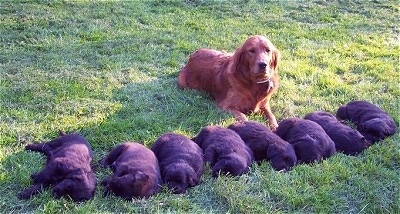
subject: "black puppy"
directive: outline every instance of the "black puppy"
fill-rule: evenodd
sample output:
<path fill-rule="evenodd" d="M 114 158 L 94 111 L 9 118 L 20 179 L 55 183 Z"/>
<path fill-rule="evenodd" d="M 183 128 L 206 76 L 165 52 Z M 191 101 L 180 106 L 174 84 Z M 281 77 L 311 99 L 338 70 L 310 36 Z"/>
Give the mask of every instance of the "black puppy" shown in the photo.
<path fill-rule="evenodd" d="M 203 153 L 202 149 L 194 142 L 190 139 L 180 134 L 166 133 L 159 137 L 153 145 L 151 149 L 155 154 L 158 160 L 163 181 L 175 193 L 180 194 L 186 192 L 187 188 L 192 187 L 198 184 L 203 173 L 204 168 Z"/>
<path fill-rule="evenodd" d="M 237 176 L 248 172 L 253 160 L 253 156 L 252 152 L 249 148 L 235 131 L 225 128 L 218 126 L 207 126 L 202 128 L 198 134 L 193 140 L 203 149 L 204 155 L 204 161 L 209 162 L 212 169 L 212 177 L 218 177 L 219 173 L 227 175 L 228 174 L 232 176 Z"/>
<path fill-rule="evenodd" d="M 20 193 L 19 196 L 22 199 L 27 199 L 36 194 L 42 192 L 42 187 L 45 188 L 51 186 L 53 187 L 52 191 L 53 195 L 57 198 L 64 196 L 68 196 L 73 200 L 77 202 L 83 201 L 91 199 L 94 195 L 96 183 L 96 179 L 90 165 L 92 159 L 93 153 L 88 142 L 83 137 L 76 134 L 67 134 L 60 132 L 60 137 L 45 143 L 30 144 L 25 147 L 26 150 L 41 152 L 47 156 L 47 161 L 46 166 L 43 170 L 36 174 L 31 175 L 34 185 Z"/>
<path fill-rule="evenodd" d="M 100 162 L 103 167 L 110 166 L 113 172 L 113 175 L 103 180 L 102 185 L 106 187 L 105 195 L 108 195 L 111 191 L 116 195 L 121 197 L 127 200 L 131 200 L 133 198 L 147 198 L 155 194 L 160 190 L 161 182 L 160 172 L 158 162 L 156 157 L 152 151 L 141 144 L 133 142 L 126 142 L 117 146 L 102 160 Z"/>
<path fill-rule="evenodd" d="M 334 141 L 335 145 L 336 151 L 341 152 L 345 154 L 352 155 L 356 155 L 365 149 L 369 147 L 369 143 L 364 136 L 360 134 L 357 130 L 355 130 L 348 126 L 338 121 L 335 116 L 327 112 L 323 111 L 316 111 L 305 116 L 304 119 L 308 119 L 317 123 L 323 128 L 330 138 Z"/>
<path fill-rule="evenodd" d="M 301 118 L 289 118 L 281 121 L 276 131 L 276 134 L 291 144 L 292 144 L 295 150 L 297 157 L 299 163 L 310 163 L 315 161 L 319 161 L 332 155 L 336 152 L 334 143 L 326 133 L 322 127 L 316 123 L 310 120 L 306 120 Z"/>
<path fill-rule="evenodd" d="M 274 169 L 279 171 L 282 170 L 287 171 L 296 164 L 297 158 L 293 146 L 289 143 L 283 140 L 269 129 L 263 124 L 259 122 L 253 121 L 248 121 L 244 122 L 237 122 L 232 124 L 227 127 L 233 130 L 238 133 L 243 140 L 253 152 L 254 158 L 255 161 L 259 162 L 263 160 L 268 160 L 271 164 Z"/>
<path fill-rule="evenodd" d="M 396 125 L 392 117 L 391 117 L 383 110 L 377 106 L 367 101 L 352 101 L 348 103 L 339 107 L 337 111 L 336 115 L 339 119 L 348 120 L 352 122 L 357 126 L 357 130 L 368 140 L 372 143 L 382 140 L 387 137 L 396 134 Z"/>

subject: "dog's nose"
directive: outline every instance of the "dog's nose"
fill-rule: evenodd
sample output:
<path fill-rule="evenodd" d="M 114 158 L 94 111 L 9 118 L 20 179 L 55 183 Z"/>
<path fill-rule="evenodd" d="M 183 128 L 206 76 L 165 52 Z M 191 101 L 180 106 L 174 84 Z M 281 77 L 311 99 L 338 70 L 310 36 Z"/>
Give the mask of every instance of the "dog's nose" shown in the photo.
<path fill-rule="evenodd" d="M 258 66 L 263 69 L 266 68 L 267 64 L 264 62 L 260 62 L 259 61 Z"/>

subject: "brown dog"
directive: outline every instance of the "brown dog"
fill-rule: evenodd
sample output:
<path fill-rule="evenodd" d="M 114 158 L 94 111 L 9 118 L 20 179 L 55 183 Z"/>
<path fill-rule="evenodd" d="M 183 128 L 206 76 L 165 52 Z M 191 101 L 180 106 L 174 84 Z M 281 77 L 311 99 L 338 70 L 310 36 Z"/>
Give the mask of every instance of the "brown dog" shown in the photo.
<path fill-rule="evenodd" d="M 269 121 L 271 127 L 274 131 L 278 125 L 275 117 L 271 111 L 269 101 L 273 93 L 277 91 L 278 87 L 278 74 L 277 67 L 280 57 L 280 53 L 268 39 L 263 36 L 252 36 L 246 40 L 242 47 L 240 47 L 232 54 L 210 49 L 201 49 L 191 54 L 188 63 L 179 71 L 178 81 L 180 86 L 186 88 L 190 88 L 206 92 L 210 94 L 220 108 L 233 114 L 238 121 L 247 121 L 246 114 L 260 110 Z"/>
<path fill-rule="evenodd" d="M 203 151 L 197 144 L 185 136 L 174 133 L 165 133 L 158 138 L 151 148 L 158 160 L 163 181 L 174 193 L 178 194 L 185 193 L 188 188 L 196 186 L 199 182 L 204 170 Z"/>
<path fill-rule="evenodd" d="M 256 121 L 248 121 L 244 122 L 237 122 L 232 124 L 227 127 L 233 130 L 238 133 L 243 140 L 253 152 L 254 158 L 255 161 L 260 162 L 263 160 L 268 160 L 273 168 L 278 171 L 287 171 L 297 163 L 297 158 L 293 146 L 289 143 L 280 138 L 279 136 L 274 133 L 263 124 Z"/>
<path fill-rule="evenodd" d="M 337 120 L 335 116 L 327 112 L 323 111 L 316 111 L 306 115 L 304 118 L 305 119 L 313 121 L 319 124 L 323 128 L 330 138 L 334 141 L 336 150 L 345 154 L 350 155 L 356 155 L 366 149 L 371 145 L 366 138 L 359 132 L 344 124 Z"/>
<path fill-rule="evenodd" d="M 64 196 L 68 196 L 74 201 L 79 202 L 91 199 L 94 196 L 96 184 L 96 179 L 90 165 L 93 155 L 92 149 L 86 139 L 79 135 L 75 134 L 66 134 L 60 131 L 60 137 L 45 143 L 30 144 L 26 146 L 26 150 L 41 152 L 47 156 L 47 161 L 46 166 L 43 170 L 36 174 L 31 175 L 31 177 L 34 182 L 33 186 L 21 192 L 18 196 L 22 199 L 27 199 L 36 194 L 40 193 L 43 188 L 52 187 L 52 193 L 57 198 Z"/>
<path fill-rule="evenodd" d="M 252 151 L 250 149 L 236 132 L 230 129 L 214 125 L 210 125 L 202 128 L 196 137 L 191 139 L 203 149 L 204 155 L 204 161 L 210 163 L 212 170 L 212 176 L 217 177 L 221 174 L 225 175 L 238 176 L 248 172 L 253 161 L 254 160 Z"/>
<path fill-rule="evenodd" d="M 397 132 L 396 124 L 394 120 L 389 114 L 379 107 L 367 101 L 352 101 L 348 103 L 339 107 L 337 111 L 336 116 L 340 119 L 345 120 L 349 120 L 357 125 L 357 130 L 367 139 L 372 143 L 375 143 L 386 138 L 387 137 L 393 135 Z"/>
<path fill-rule="evenodd" d="M 336 151 L 335 144 L 332 140 L 326 133 L 322 127 L 317 123 L 313 121 L 300 118 L 288 118 L 281 121 L 276 131 L 276 134 L 286 141 L 293 145 L 297 156 L 298 163 L 311 163 L 315 161 L 320 161 L 333 155 Z"/>
<path fill-rule="evenodd" d="M 141 144 L 133 142 L 126 142 L 117 146 L 113 149 L 110 152 L 105 158 L 100 161 L 101 165 L 104 167 L 110 166 L 113 172 L 113 175 L 103 180 L 102 185 L 106 187 L 105 195 L 107 195 L 111 192 L 127 200 L 131 200 L 133 198 L 147 198 L 155 194 L 160 190 L 161 182 L 161 178 L 158 161 L 153 151 Z"/>

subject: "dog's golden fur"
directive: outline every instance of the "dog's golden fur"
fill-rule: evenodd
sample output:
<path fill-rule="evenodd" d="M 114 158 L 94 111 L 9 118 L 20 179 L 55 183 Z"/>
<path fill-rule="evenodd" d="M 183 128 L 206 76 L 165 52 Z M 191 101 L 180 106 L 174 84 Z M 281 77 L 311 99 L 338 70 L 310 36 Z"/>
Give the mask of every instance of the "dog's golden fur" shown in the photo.
<path fill-rule="evenodd" d="M 238 121 L 247 121 L 246 113 L 261 111 L 268 120 L 272 129 L 276 129 L 278 125 L 276 119 L 271 110 L 269 101 L 273 93 L 277 91 L 278 87 L 278 74 L 277 67 L 280 57 L 280 53 L 266 37 L 257 35 L 247 39 L 244 44 L 233 53 L 227 53 L 210 49 L 201 49 L 191 54 L 188 63 L 179 71 L 178 82 L 181 87 L 194 89 L 204 91 L 210 94 L 220 108 L 233 114 Z"/>

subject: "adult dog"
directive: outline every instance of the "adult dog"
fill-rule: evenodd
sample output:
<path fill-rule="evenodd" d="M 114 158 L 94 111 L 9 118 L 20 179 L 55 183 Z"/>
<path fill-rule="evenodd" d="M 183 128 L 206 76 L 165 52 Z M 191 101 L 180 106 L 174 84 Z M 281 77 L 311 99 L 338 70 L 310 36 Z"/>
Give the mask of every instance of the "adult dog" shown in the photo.
<path fill-rule="evenodd" d="M 36 194 L 41 192 L 42 188 L 53 187 L 52 191 L 53 195 L 57 198 L 64 196 L 68 196 L 74 201 L 79 202 L 91 199 L 94 195 L 96 184 L 96 179 L 90 165 L 92 159 L 93 153 L 88 142 L 82 136 L 75 134 L 66 134 L 60 131 L 60 137 L 45 143 L 30 144 L 26 146 L 26 150 L 41 152 L 47 156 L 47 162 L 46 166 L 43 170 L 36 174 L 30 175 L 34 182 L 33 186 L 21 192 L 18 196 L 22 199 L 27 199 Z"/>
<path fill-rule="evenodd" d="M 158 160 L 163 181 L 174 193 L 179 194 L 186 192 L 187 188 L 196 186 L 199 182 L 204 170 L 203 151 L 197 144 L 185 136 L 174 133 L 165 133 L 158 138 L 151 148 Z"/>
<path fill-rule="evenodd" d="M 206 92 L 210 94 L 220 108 L 233 114 L 238 121 L 247 121 L 246 113 L 261 111 L 269 121 L 271 129 L 275 130 L 278 125 L 275 117 L 271 110 L 269 102 L 273 93 L 277 91 L 278 87 L 278 72 L 277 67 L 280 57 L 280 53 L 266 37 L 257 35 L 250 37 L 233 54 L 210 49 L 200 49 L 190 55 L 188 62 L 180 71 L 178 77 L 178 82 L 181 87 L 194 89 Z"/>

